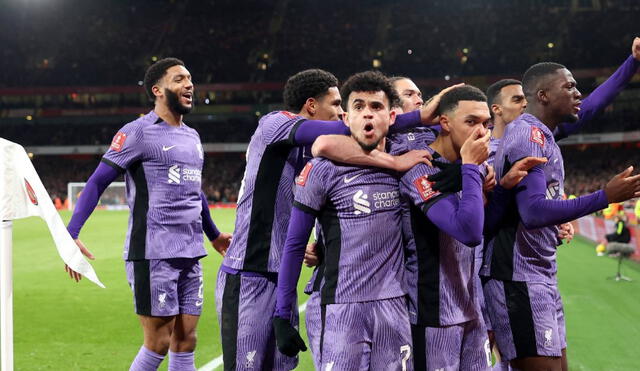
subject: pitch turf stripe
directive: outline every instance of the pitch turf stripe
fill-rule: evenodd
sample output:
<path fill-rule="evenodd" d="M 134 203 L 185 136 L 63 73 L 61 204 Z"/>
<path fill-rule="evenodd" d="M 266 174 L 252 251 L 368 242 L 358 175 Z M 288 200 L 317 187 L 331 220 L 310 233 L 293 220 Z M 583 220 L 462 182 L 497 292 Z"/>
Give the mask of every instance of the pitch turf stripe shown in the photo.
<path fill-rule="evenodd" d="M 212 371 L 219 367 L 223 365 L 223 356 L 221 355 L 219 356 L 198 369 L 197 371 Z M 306 302 L 301 305 L 300 305 L 298 309 L 299 313 L 303 313 L 306 309 L 307 305 L 307 302 Z"/>

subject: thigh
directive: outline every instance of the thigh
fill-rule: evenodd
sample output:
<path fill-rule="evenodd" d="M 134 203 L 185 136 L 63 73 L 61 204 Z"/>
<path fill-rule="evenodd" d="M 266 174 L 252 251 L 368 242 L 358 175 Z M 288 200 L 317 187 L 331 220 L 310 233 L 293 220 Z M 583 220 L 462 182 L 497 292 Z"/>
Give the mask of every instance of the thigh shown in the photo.
<path fill-rule="evenodd" d="M 482 319 L 477 319 L 465 323 L 464 328 L 464 333 L 463 337 L 460 370 L 490 370 L 492 362 L 491 355 L 491 351 L 486 327 Z"/>
<path fill-rule="evenodd" d="M 178 288 L 177 286 L 180 270 L 174 267 L 169 260 L 139 260 L 135 261 L 126 261 L 125 264 L 128 282 L 133 292 L 135 309 L 136 313 L 142 316 L 148 316 L 161 317 L 174 316 L 179 313 L 178 296 Z"/>
<path fill-rule="evenodd" d="M 372 335 L 372 345 L 370 367 L 373 370 L 403 370 L 401 371 L 413 370 L 413 365 L 411 333 L 407 303 L 407 299 L 403 297 L 372 302 L 372 309 L 368 321 L 373 324 Z"/>
<path fill-rule="evenodd" d="M 371 351 L 371 344 L 370 325 L 367 320 L 367 311 L 371 309 L 364 303 L 350 303 L 348 304 L 330 304 L 322 306 L 322 326 L 320 347 L 321 357 L 321 370 L 368 370 Z"/>
<path fill-rule="evenodd" d="M 181 259 L 181 270 L 178 282 L 178 297 L 179 313 L 182 314 L 194 316 L 199 316 L 202 311 L 202 306 L 204 302 L 204 285 L 203 274 L 200 261 L 197 259 Z"/>
<path fill-rule="evenodd" d="M 275 310 L 275 281 L 262 277 L 228 274 L 221 271 L 218 282 L 218 294 L 217 303 L 220 296 L 219 313 L 225 369 L 260 369 L 289 370 L 295 368 L 297 364 L 297 357 L 288 357 L 281 354 L 277 349 L 271 320 Z M 295 311 L 294 325 L 297 325 L 297 311 Z"/>
<path fill-rule="evenodd" d="M 426 360 L 427 370 L 440 370 L 447 371 L 460 370 L 460 364 L 461 350 L 464 333 L 464 325 L 453 325 L 442 327 L 426 327 Z"/>

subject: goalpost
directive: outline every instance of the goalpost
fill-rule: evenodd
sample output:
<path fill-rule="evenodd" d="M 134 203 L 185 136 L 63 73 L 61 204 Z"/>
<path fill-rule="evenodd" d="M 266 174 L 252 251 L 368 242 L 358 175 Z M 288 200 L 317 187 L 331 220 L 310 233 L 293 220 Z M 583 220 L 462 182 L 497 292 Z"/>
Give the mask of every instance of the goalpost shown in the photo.
<path fill-rule="evenodd" d="M 117 210 L 125 210 L 128 208 L 126 200 L 125 182 L 112 182 L 107 188 L 101 196 L 96 209 Z M 69 210 L 73 210 L 80 194 L 86 185 L 86 182 L 69 182 L 67 186 L 67 198 L 69 201 Z"/>

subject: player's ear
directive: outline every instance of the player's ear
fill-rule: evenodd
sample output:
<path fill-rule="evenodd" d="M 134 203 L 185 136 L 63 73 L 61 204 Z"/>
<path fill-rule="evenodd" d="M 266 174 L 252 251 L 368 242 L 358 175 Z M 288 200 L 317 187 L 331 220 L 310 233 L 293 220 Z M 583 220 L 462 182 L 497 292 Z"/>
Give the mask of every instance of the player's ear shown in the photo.
<path fill-rule="evenodd" d="M 153 85 L 151 89 L 152 92 L 155 97 L 159 97 L 163 96 L 163 92 L 161 87 L 157 85 Z"/>
<path fill-rule="evenodd" d="M 392 109 L 392 110 L 389 111 L 390 116 L 390 120 L 389 125 L 393 125 L 395 123 L 396 115 L 396 111 Z"/>
<path fill-rule="evenodd" d="M 501 107 L 497 104 L 492 104 L 490 108 L 494 115 L 495 116 L 501 116 L 502 112 Z"/>
<path fill-rule="evenodd" d="M 451 130 L 450 121 L 448 115 L 442 114 L 440 116 L 440 124 L 443 130 L 445 130 L 448 132 L 452 131 Z"/>
<path fill-rule="evenodd" d="M 310 115 L 310 116 L 314 116 L 316 114 L 317 108 L 317 103 L 316 99 L 311 97 L 306 100 L 304 107 L 306 110 Z"/>
<path fill-rule="evenodd" d="M 547 90 L 541 89 L 536 92 L 536 96 L 538 100 L 539 101 L 544 104 L 548 104 L 549 102 L 549 98 L 546 91 Z"/>

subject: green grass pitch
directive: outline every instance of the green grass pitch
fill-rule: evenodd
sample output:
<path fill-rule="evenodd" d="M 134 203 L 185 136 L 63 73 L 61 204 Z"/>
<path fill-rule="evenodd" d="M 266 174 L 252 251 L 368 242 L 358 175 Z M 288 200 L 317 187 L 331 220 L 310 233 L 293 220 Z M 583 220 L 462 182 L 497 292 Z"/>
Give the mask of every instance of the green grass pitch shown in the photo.
<path fill-rule="evenodd" d="M 142 341 L 142 333 L 133 310 L 132 296 L 126 282 L 122 252 L 127 220 L 127 212 L 95 211 L 83 229 L 81 239 L 97 258 L 92 264 L 107 288 L 103 290 L 85 280 L 78 284 L 67 277 L 44 222 L 37 218 L 14 221 L 14 356 L 16 370 L 127 370 Z M 625 263 L 623 273 L 636 281 L 630 283 L 610 281 L 605 278 L 615 273 L 616 263 L 613 259 L 595 256 L 593 245 L 583 240 L 577 240 L 558 249 L 560 287 L 564 302 L 567 322 L 569 363 L 572 370 L 637 370 L 640 335 L 640 269 L 633 263 Z M 219 331 L 215 311 L 214 292 L 217 272 L 221 259 L 210 247 L 210 255 L 203 260 L 205 275 L 205 303 L 198 329 L 198 345 L 196 353 L 196 366 L 200 367 L 221 355 Z M 221 230 L 231 231 L 233 227 L 234 209 L 213 210 L 213 217 Z M 313 370 L 309 352 L 301 355 L 299 370 Z M 300 288 L 312 271 L 304 268 Z M 70 216 L 67 211 L 61 214 L 66 222 Z M 307 299 L 303 293 L 299 299 L 300 303 Z M 161 369 L 166 370 L 166 360 Z"/>

